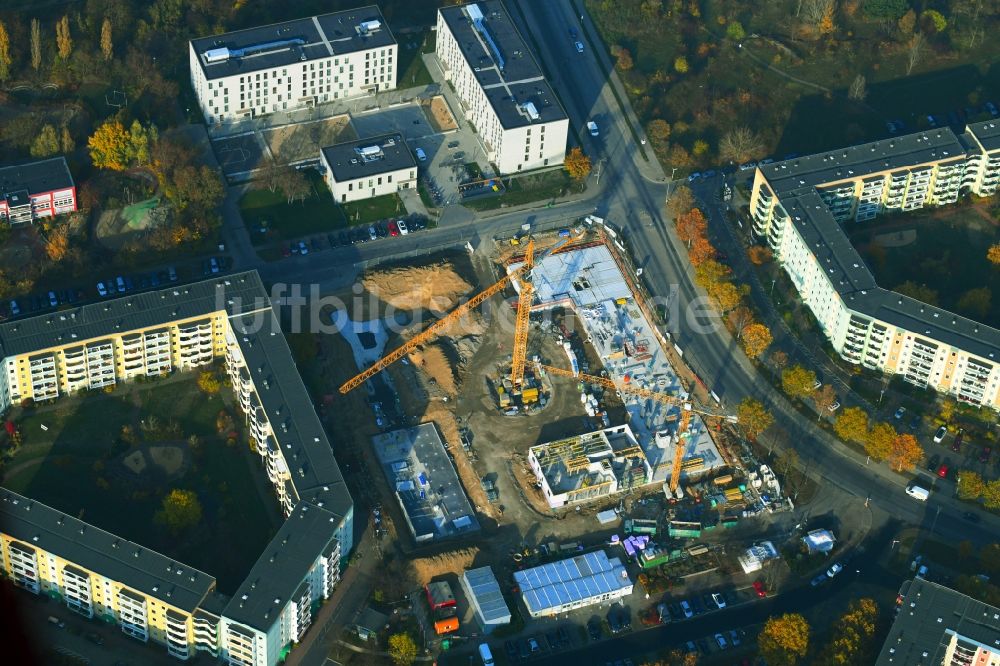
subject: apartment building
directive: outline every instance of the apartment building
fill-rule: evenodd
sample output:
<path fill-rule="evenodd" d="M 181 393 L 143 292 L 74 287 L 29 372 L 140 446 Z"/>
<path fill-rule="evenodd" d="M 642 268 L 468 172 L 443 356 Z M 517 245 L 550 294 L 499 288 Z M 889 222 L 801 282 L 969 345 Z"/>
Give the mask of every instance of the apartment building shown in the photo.
<path fill-rule="evenodd" d="M 214 578 L 24 497 L 0 488 L 0 532 L 3 547 L 2 574 L 33 593 L 57 593 L 73 611 L 101 615 L 138 640 L 163 644 L 170 655 L 185 660 L 202 650 L 239 666 L 269 666 L 279 663 L 312 623 L 314 609 L 332 594 L 353 545 L 353 503 L 257 272 L 246 272 L 184 286 L 107 301 L 0 326 L 0 351 L 4 365 L 4 409 L 17 400 L 58 396 L 85 387 L 100 386 L 223 360 L 262 462 L 286 519 L 232 598 L 216 594 Z M 176 588 L 180 583 L 194 589 L 185 592 Z"/>
<path fill-rule="evenodd" d="M 994 191 L 1000 176 L 1000 125 L 990 122 L 969 125 L 960 136 L 945 128 L 789 160 L 756 169 L 750 203 L 753 234 L 767 242 L 835 350 L 849 362 L 903 377 L 905 381 L 952 395 L 965 403 L 1000 408 L 1000 331 L 879 286 L 843 230 L 843 225 L 863 223 L 884 212 L 902 212 L 956 202 L 962 190 L 985 196 Z"/>
<path fill-rule="evenodd" d="M 28 224 L 39 218 L 49 217 L 77 210 L 76 188 L 64 156 L 0 168 L 0 221 L 12 225 Z"/>
<path fill-rule="evenodd" d="M 917 578 L 903 582 L 897 598 L 897 611 L 885 642 L 875 662 L 876 666 L 909 666 L 915 664 L 932 664 L 944 666 L 995 666 L 1000 664 L 1000 609 L 933 582 Z"/>
<path fill-rule="evenodd" d="M 191 40 L 189 44 L 191 81 L 204 117 L 209 124 L 223 124 L 272 113 L 310 107 L 326 102 L 372 94 L 396 88 L 397 44 L 377 6 L 369 6 Z"/>
<path fill-rule="evenodd" d="M 395 193 L 401 189 L 415 188 L 417 181 L 417 164 L 401 134 L 396 133 L 337 144 L 320 149 L 320 162 L 325 180 L 336 202 L 345 203 Z"/>
<path fill-rule="evenodd" d="M 448 81 L 452 83 L 468 122 L 473 125 L 483 145 L 486 158 L 503 174 L 560 165 L 564 162 L 569 121 L 566 114 L 500 0 L 486 0 L 482 2 L 439 8 L 437 19 L 436 56 Z"/>

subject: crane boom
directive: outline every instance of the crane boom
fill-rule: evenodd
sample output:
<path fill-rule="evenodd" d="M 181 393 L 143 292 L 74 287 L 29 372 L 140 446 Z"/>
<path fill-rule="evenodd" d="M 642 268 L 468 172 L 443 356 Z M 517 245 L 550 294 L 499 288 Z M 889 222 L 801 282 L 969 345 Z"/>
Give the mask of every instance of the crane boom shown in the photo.
<path fill-rule="evenodd" d="M 534 288 L 530 273 L 534 266 L 534 240 L 530 240 L 527 247 L 519 278 L 521 286 L 515 323 L 514 339 L 511 372 L 510 378 L 513 386 L 518 389 L 523 381 L 525 359 L 527 348 L 528 330 L 531 307 L 534 296 Z"/>
<path fill-rule="evenodd" d="M 680 409 L 680 418 L 677 432 L 679 436 L 675 450 L 669 484 L 672 493 L 678 489 L 685 448 L 679 439 L 687 437 L 691 413 L 697 413 L 701 415 L 725 419 L 729 421 L 735 421 L 735 416 L 717 413 L 693 407 L 693 405 L 681 398 L 635 386 L 626 385 L 617 383 L 610 378 L 579 373 L 548 365 L 538 364 L 540 368 L 552 374 L 575 378 L 594 384 L 598 384 L 610 389 L 634 394 L 669 404 L 678 405 Z"/>

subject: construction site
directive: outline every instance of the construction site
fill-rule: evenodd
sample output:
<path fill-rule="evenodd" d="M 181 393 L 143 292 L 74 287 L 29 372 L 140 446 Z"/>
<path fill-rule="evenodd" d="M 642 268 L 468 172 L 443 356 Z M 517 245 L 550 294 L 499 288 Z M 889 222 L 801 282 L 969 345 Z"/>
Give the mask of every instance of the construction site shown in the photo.
<path fill-rule="evenodd" d="M 380 267 L 362 276 L 364 292 L 345 313 L 333 313 L 353 363 L 342 363 L 333 377 L 344 377 L 343 365 L 355 365 L 361 372 L 342 381 L 338 391 L 358 409 L 345 409 L 344 428 L 378 510 L 376 533 L 398 562 L 438 561 L 416 584 L 444 578 L 457 588 L 462 570 L 489 565 L 505 589 L 516 570 L 577 551 L 621 546 L 617 556 L 644 576 L 639 581 L 654 587 L 666 580 L 740 568 L 710 545 L 693 546 L 684 539 L 713 540 L 748 518 L 790 507 L 772 470 L 754 460 L 733 426 L 737 420 L 704 391 L 662 334 L 616 231 L 597 217 L 589 217 L 568 228 L 540 234 L 525 226 L 516 237 L 492 239 L 471 252 L 424 257 L 421 262 Z M 618 526 L 624 520 L 651 526 L 621 541 Z M 414 578 L 408 563 L 398 579 Z M 449 565 L 452 552 L 463 556 Z"/>

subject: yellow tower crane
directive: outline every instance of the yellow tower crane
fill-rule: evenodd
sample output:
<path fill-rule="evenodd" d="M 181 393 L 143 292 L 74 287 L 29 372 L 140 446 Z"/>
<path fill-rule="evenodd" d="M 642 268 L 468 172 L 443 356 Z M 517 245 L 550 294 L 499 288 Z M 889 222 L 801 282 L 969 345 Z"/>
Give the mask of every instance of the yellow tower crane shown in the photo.
<path fill-rule="evenodd" d="M 518 306 L 516 314 L 511 372 L 510 377 L 512 385 L 515 391 L 520 390 L 523 379 L 529 329 L 530 312 L 534 296 L 534 288 L 532 276 L 532 271 L 534 267 L 534 242 L 532 238 L 527 245 L 523 263 L 520 268 L 518 276 L 520 287 Z"/>
<path fill-rule="evenodd" d="M 720 413 L 694 407 L 691 403 L 679 397 L 627 384 L 620 384 L 609 378 L 600 376 L 578 373 L 560 368 L 538 363 L 540 369 L 555 375 L 573 378 L 590 383 L 600 385 L 613 390 L 649 398 L 667 404 L 680 406 L 680 417 L 678 429 L 679 438 L 688 438 L 688 429 L 692 413 L 715 418 L 721 418 L 733 423 L 737 422 L 737 416 Z M 684 447 L 679 440 L 675 450 L 669 484 L 672 494 L 678 489 L 683 462 Z"/>
<path fill-rule="evenodd" d="M 345 382 L 339 389 L 341 394 L 346 394 L 406 355 L 420 345 L 425 343 L 437 336 L 441 331 L 492 296 L 502 291 L 509 281 L 529 270 L 529 261 L 520 266 L 501 278 L 495 283 L 471 298 L 394 350 L 386 354 L 368 368 Z M 560 251 L 573 238 L 565 238 L 546 251 L 539 260 L 543 259 L 550 254 Z M 534 265 L 533 248 L 532 243 L 528 243 L 532 254 L 532 260 L 530 265 Z M 519 312 L 525 300 L 523 292 L 519 304 Z M 530 299 L 524 309 L 530 311 Z M 522 350 L 521 358 L 523 363 L 524 354 Z"/>

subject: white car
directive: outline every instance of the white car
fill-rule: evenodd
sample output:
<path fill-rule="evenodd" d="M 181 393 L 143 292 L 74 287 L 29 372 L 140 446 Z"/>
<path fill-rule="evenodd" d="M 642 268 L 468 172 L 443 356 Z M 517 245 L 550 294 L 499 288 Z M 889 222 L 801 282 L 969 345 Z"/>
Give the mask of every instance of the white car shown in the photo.
<path fill-rule="evenodd" d="M 722 594 L 718 593 L 712 593 L 712 598 L 715 603 L 719 609 L 723 609 L 727 606 L 725 599 Z"/>
<path fill-rule="evenodd" d="M 398 220 L 396 224 L 399 231 L 400 235 L 408 235 L 409 231 L 404 221 Z"/>
<path fill-rule="evenodd" d="M 103 282 L 97 282 L 97 290 L 100 297 L 106 297 L 108 294 L 108 290 Z"/>
<path fill-rule="evenodd" d="M 588 121 L 587 126 L 588 132 L 589 130 L 590 135 L 595 137 L 599 136 L 599 129 L 595 121 Z"/>
<path fill-rule="evenodd" d="M 840 404 L 838 400 L 828 407 L 828 409 L 831 413 L 836 412 L 841 406 L 841 402 Z"/>
<path fill-rule="evenodd" d="M 584 46 L 582 42 L 578 41 L 575 42 L 575 47 L 578 53 L 583 53 L 584 51 Z"/>
<path fill-rule="evenodd" d="M 827 570 L 826 574 L 829 578 L 833 578 L 843 570 L 843 565 L 839 563 L 835 563 Z"/>
<path fill-rule="evenodd" d="M 934 443 L 941 443 L 947 434 L 949 432 L 945 426 L 941 426 L 935 434 L 933 439 Z"/>

